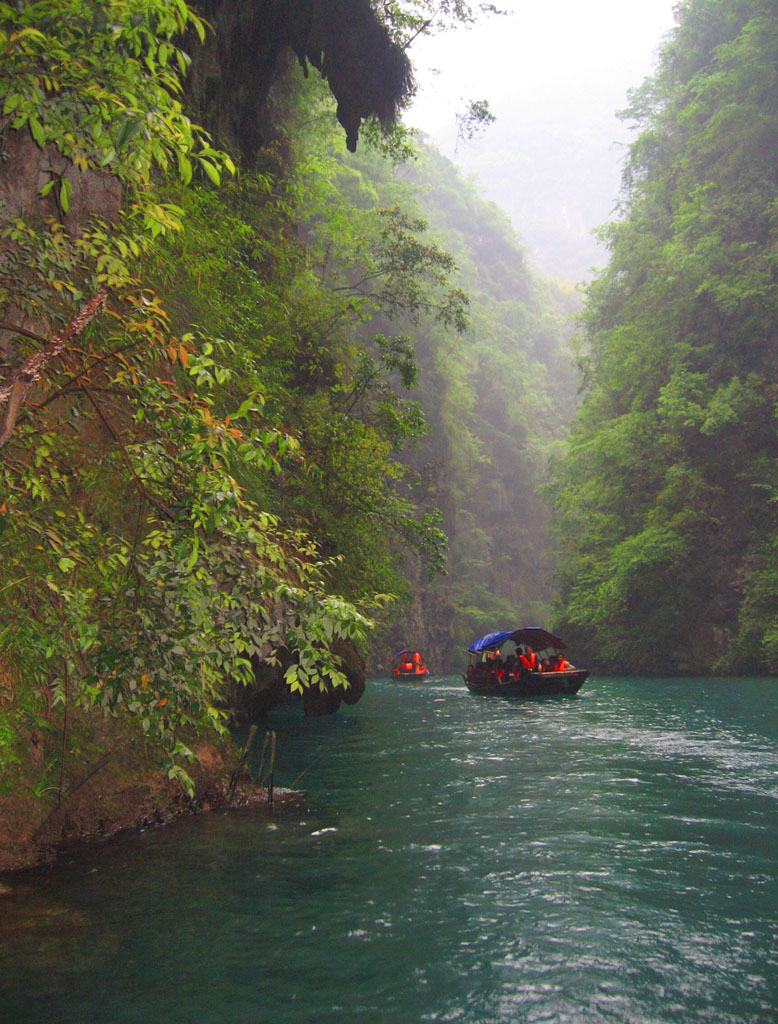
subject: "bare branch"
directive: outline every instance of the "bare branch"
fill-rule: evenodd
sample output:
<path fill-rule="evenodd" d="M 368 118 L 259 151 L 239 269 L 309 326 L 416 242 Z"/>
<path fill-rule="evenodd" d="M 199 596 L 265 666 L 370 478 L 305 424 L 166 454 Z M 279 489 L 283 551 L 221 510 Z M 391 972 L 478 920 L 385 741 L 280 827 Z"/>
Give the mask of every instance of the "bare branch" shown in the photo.
<path fill-rule="evenodd" d="M 105 308 L 107 297 L 106 290 L 102 289 L 89 300 L 65 329 L 54 336 L 44 349 L 31 356 L 11 377 L 8 381 L 0 386 L 0 401 L 8 400 L 0 429 L 0 449 L 4 446 L 11 437 L 19 411 L 29 389 L 41 376 L 44 370 L 63 350 L 74 337 L 82 333 L 88 324 Z M 25 336 L 41 341 L 45 340 L 27 330 L 0 322 L 5 327 Z"/>

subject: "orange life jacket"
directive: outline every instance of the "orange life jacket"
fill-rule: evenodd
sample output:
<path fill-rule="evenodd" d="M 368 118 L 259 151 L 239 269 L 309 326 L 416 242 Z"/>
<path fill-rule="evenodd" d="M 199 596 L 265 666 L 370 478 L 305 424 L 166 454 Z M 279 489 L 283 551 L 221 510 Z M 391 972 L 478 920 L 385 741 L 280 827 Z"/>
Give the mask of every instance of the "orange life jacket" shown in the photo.
<path fill-rule="evenodd" d="M 521 654 L 519 656 L 519 660 L 522 666 L 528 670 L 533 671 L 537 669 L 537 658 L 534 651 L 530 651 L 529 655 Z"/>

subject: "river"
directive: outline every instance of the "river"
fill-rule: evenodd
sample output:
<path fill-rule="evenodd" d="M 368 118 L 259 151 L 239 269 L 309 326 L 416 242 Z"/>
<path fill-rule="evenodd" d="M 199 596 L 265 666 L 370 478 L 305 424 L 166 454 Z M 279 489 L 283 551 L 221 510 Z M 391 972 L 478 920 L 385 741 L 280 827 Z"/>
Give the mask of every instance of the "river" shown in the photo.
<path fill-rule="evenodd" d="M 372 680 L 362 701 L 328 719 L 307 719 L 287 708 L 261 724 L 278 733 L 275 785 L 305 789 L 304 805 L 194 817 L 160 830 L 116 839 L 25 876 L 13 895 L 0 899 L 0 1020 L 5 1024 L 388 1024 L 521 1022 L 667 1024 L 773 1024 L 778 1018 L 778 680 L 589 680 L 578 696 L 513 702 L 471 695 L 457 676 L 423 682 Z"/>

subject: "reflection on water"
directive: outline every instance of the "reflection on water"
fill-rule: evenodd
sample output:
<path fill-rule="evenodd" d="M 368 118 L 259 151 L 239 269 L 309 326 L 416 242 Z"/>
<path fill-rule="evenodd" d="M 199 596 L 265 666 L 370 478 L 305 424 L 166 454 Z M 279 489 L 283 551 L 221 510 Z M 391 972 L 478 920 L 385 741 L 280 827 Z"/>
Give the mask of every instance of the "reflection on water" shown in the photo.
<path fill-rule="evenodd" d="M 132 1021 L 147 1024 L 369 1024 L 540 1022 L 775 1022 L 778 996 L 778 683 L 772 681 L 590 680 L 579 696 L 518 703 L 470 695 L 457 677 L 433 678 L 428 682 L 376 681 L 359 704 L 323 721 L 285 712 L 269 719 L 279 738 L 275 784 L 305 786 L 307 804 L 274 813 L 236 812 L 186 820 L 164 830 L 122 839 L 28 876 L 14 895 L 0 902 L 0 1005 L 4 1024 Z"/>

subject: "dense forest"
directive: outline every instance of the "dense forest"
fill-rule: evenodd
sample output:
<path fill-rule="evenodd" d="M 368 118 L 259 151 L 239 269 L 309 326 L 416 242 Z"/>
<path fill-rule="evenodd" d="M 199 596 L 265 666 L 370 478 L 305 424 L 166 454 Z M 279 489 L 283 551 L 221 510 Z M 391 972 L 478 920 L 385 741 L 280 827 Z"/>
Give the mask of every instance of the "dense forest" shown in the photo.
<path fill-rule="evenodd" d="M 447 544 L 444 574 L 429 575 L 423 563 L 408 564 L 406 543 L 391 544 L 393 562 L 401 571 L 394 590 L 411 598 L 407 613 L 395 606 L 378 622 L 370 646 L 372 664 L 386 664 L 386 654 L 409 642 L 420 643 L 437 670 L 458 671 L 462 665 L 464 647 L 497 622 L 513 622 L 517 616 L 544 622 L 550 610 L 552 583 L 547 537 L 548 505 L 539 496 L 550 452 L 560 443 L 575 406 L 575 378 L 568 348 L 569 318 L 578 300 L 574 291 L 541 281 L 532 271 L 504 213 L 483 200 L 447 159 L 425 147 L 411 164 L 400 169 L 405 209 L 417 209 L 456 264 L 458 281 L 468 299 L 468 323 L 458 332 L 427 320 L 407 327 L 413 332 L 419 380 L 412 393 L 424 414 L 425 434 L 401 458 L 415 478 L 415 504 L 423 493 L 439 510 Z M 381 196 L 380 170 L 397 186 L 397 171 L 373 161 L 367 172 Z"/>
<path fill-rule="evenodd" d="M 778 13 L 773 3 L 756 0 L 692 0 L 679 6 L 677 28 L 663 49 L 656 75 L 632 93 L 628 114 L 639 130 L 626 162 L 619 218 L 603 231 L 610 255 L 608 269 L 589 287 L 579 344 L 579 364 L 585 393 L 566 455 L 555 464 L 553 496 L 560 569 L 558 621 L 594 664 L 618 672 L 774 672 L 778 666 L 776 528 L 776 304 L 778 297 L 776 254 L 776 200 L 778 196 Z"/>
<path fill-rule="evenodd" d="M 235 722 L 293 698 L 311 715 L 359 700 L 368 674 L 384 672 L 396 647 L 418 643 L 439 672 L 459 669 L 464 646 L 480 632 L 534 622 L 555 626 L 593 667 L 626 673 L 773 671 L 778 663 L 774 589 L 775 359 L 776 12 L 764 1 L 686 0 L 652 79 L 633 92 L 628 116 L 639 128 L 626 163 L 618 218 L 602 230 L 610 262 L 584 296 L 537 276 L 506 218 L 452 163 L 402 129 L 401 113 L 414 89 L 408 44 L 437 21 L 471 21 L 479 11 L 460 2 L 378 5 L 365 0 L 209 0 L 196 9 L 179 0 L 0 4 L 0 416 L 0 808 L 24 840 L 91 778 L 162 775 L 191 795 Z"/>
<path fill-rule="evenodd" d="M 164 770 L 172 783 L 194 795 L 203 764 L 214 764 L 231 723 L 297 697 L 309 715 L 359 700 L 367 673 L 384 670 L 394 643 L 422 642 L 436 668 L 457 667 L 473 630 L 551 606 L 550 572 L 544 558 L 548 512 L 535 496 L 552 445 L 560 443 L 576 392 L 564 325 L 576 297 L 533 276 L 506 218 L 434 150 L 418 146 L 396 119 L 413 86 L 403 42 L 426 24 L 423 3 L 381 20 L 369 4 L 209 3 L 202 12 L 160 0 L 1 6 L 3 54 L 0 189 L 2 203 L 0 500 L 0 681 L 0 801 L 20 843 L 61 804 L 75 817 L 73 795 L 94 775 L 108 788 Z M 335 33 L 333 19 L 357 11 L 359 32 Z M 456 3 L 451 17 L 468 21 L 474 11 Z"/>

